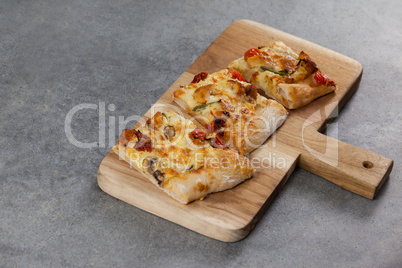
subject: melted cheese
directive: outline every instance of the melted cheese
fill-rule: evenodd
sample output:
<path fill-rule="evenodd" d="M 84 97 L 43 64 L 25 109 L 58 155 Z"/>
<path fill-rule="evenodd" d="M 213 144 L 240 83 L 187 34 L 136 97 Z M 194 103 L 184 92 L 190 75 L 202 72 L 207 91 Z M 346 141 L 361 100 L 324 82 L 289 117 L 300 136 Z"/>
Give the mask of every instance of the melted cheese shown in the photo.
<path fill-rule="evenodd" d="M 206 127 L 210 126 L 214 126 L 214 119 L 221 116 L 225 122 L 224 133 L 222 139 L 226 142 L 233 146 L 243 154 L 245 154 L 251 149 L 246 147 L 246 143 L 250 140 L 250 135 L 258 135 L 258 131 L 265 131 L 265 129 L 261 129 L 263 120 L 256 110 L 262 111 L 271 104 L 266 98 L 261 96 L 257 92 L 255 100 L 245 93 L 252 84 L 234 79 L 231 73 L 226 69 L 209 75 L 203 80 L 196 83 L 192 83 L 179 89 L 171 96 L 176 100 L 178 99 L 185 103 L 188 113 L 196 117 L 198 121 Z M 286 117 L 287 111 L 282 107 L 281 113 Z M 259 120 L 259 128 L 254 124 Z M 209 92 L 204 92 L 207 87 Z"/>
<path fill-rule="evenodd" d="M 152 146 L 152 152 L 135 150 L 134 146 L 137 141 L 134 135 L 133 141 L 128 143 L 127 147 L 118 144 L 118 150 L 125 155 L 129 155 L 130 161 L 138 169 L 145 173 L 148 172 L 147 167 L 144 163 L 145 159 L 156 158 L 156 169 L 163 172 L 167 181 L 173 177 L 182 175 L 190 170 L 195 172 L 205 165 L 205 159 L 211 158 L 212 159 L 216 158 L 216 150 L 206 141 L 201 145 L 194 144 L 189 136 L 196 126 L 192 121 L 184 119 L 173 112 L 164 112 L 163 121 L 161 125 L 157 128 L 151 124 L 153 127 L 146 125 L 141 126 L 136 130 L 151 138 Z M 163 131 L 167 126 L 176 128 L 175 134 L 173 138 L 167 139 Z"/>

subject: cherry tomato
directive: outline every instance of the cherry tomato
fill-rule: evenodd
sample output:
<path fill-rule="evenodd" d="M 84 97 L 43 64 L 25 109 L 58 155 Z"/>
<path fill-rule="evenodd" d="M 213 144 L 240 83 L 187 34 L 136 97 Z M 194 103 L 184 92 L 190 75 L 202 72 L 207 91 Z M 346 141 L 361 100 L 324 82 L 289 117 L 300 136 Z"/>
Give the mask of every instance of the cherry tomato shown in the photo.
<path fill-rule="evenodd" d="M 317 72 L 314 74 L 314 78 L 317 83 L 317 84 L 322 85 L 326 83 L 329 79 L 328 76 L 319 72 Z"/>
<path fill-rule="evenodd" d="M 257 48 L 253 48 L 249 49 L 246 53 L 245 51 L 244 58 L 246 60 L 250 57 L 256 56 L 257 55 L 261 53 L 262 52 L 258 49 Z"/>
<path fill-rule="evenodd" d="M 229 72 L 233 78 L 237 79 L 237 80 L 245 82 L 245 80 L 242 75 L 238 72 L 233 70 L 229 70 Z"/>

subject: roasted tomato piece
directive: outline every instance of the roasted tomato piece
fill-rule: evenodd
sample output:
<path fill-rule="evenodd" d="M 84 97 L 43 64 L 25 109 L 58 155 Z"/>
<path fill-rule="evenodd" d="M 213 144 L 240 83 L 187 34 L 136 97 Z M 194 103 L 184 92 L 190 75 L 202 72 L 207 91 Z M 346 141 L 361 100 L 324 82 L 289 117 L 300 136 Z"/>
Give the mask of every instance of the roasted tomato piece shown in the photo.
<path fill-rule="evenodd" d="M 262 52 L 258 49 L 256 48 L 253 48 L 249 49 L 249 50 L 245 52 L 244 57 L 245 61 L 246 60 L 251 57 L 259 55 Z"/>
<path fill-rule="evenodd" d="M 229 70 L 228 72 L 230 73 L 233 78 L 238 80 L 241 81 L 245 82 L 245 80 L 242 75 L 238 72 L 234 70 Z"/>
<path fill-rule="evenodd" d="M 203 130 L 196 128 L 198 129 L 194 129 L 189 135 L 194 144 L 199 145 L 203 144 L 206 138 L 206 134 L 207 135 Z"/>
<path fill-rule="evenodd" d="M 208 73 L 204 72 L 202 72 L 200 73 L 195 76 L 194 77 L 194 78 L 191 83 L 197 83 L 201 81 L 206 79 L 208 77 Z"/>
<path fill-rule="evenodd" d="M 321 85 L 326 84 L 329 80 L 328 76 L 319 72 L 316 72 L 314 75 L 314 79 L 317 83 L 317 84 Z"/>

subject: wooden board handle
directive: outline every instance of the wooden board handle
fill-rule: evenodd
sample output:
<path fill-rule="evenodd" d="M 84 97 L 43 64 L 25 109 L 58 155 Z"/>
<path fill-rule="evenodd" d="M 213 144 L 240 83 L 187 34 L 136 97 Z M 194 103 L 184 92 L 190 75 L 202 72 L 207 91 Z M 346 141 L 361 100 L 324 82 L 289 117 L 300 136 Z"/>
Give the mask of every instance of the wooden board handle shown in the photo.
<path fill-rule="evenodd" d="M 301 155 L 299 163 L 300 167 L 320 176 L 338 185 L 343 188 L 370 199 L 373 199 L 389 176 L 393 166 L 393 161 L 387 158 L 370 151 L 342 142 L 322 134 L 311 129 L 306 131 L 302 137 L 304 150 Z"/>

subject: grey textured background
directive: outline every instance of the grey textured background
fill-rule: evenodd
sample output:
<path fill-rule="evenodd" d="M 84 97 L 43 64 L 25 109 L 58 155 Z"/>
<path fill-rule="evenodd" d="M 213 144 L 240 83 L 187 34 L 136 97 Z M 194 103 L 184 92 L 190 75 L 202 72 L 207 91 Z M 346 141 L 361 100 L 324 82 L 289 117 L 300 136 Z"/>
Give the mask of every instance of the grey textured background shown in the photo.
<path fill-rule="evenodd" d="M 164 265 L 168 267 L 238 266 L 257 267 L 402 267 L 402 187 L 400 161 L 402 154 L 401 134 L 402 130 L 402 50 L 402 1 L 260 1 L 235 3 L 231 1 L 60 1 L 1 1 L 0 5 L 0 232 L 0 267 L 51 266 L 144 267 Z M 346 191 L 304 170 L 296 170 L 275 201 L 253 231 L 246 239 L 236 243 L 225 243 L 213 240 L 137 209 L 102 192 L 96 184 L 97 167 L 110 149 L 108 142 L 106 148 L 88 149 L 77 148 L 67 140 L 64 130 L 64 120 L 69 110 L 80 103 L 115 104 L 115 112 L 108 111 L 107 116 L 142 115 L 227 26 L 239 19 L 254 20 L 314 42 L 358 60 L 364 66 L 364 75 L 359 89 L 327 132 L 345 142 L 368 149 L 395 160 L 394 170 L 377 198 L 372 201 Z M 89 111 L 77 113 L 73 121 L 73 133 L 79 141 L 96 142 L 98 135 L 97 111 Z"/>

